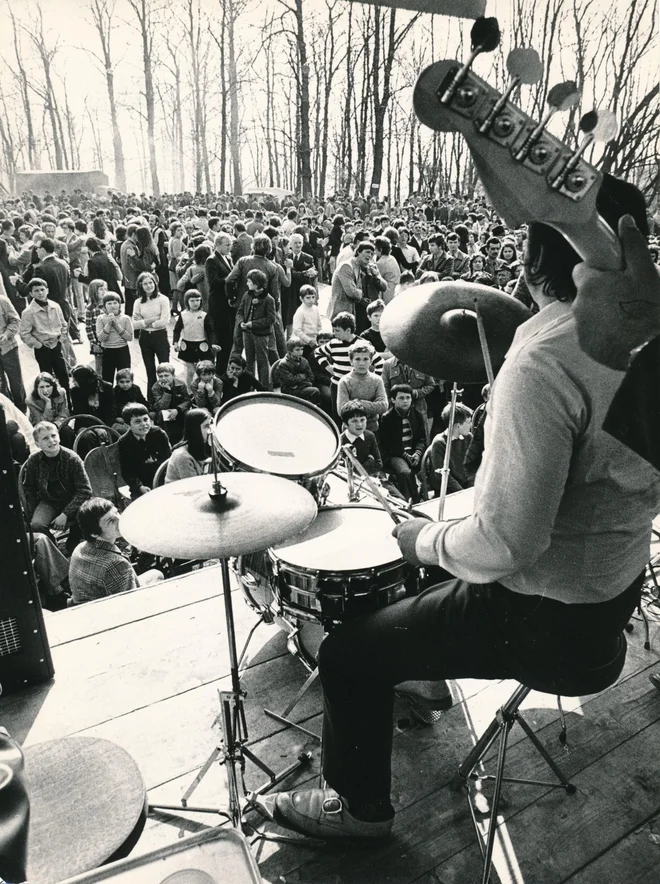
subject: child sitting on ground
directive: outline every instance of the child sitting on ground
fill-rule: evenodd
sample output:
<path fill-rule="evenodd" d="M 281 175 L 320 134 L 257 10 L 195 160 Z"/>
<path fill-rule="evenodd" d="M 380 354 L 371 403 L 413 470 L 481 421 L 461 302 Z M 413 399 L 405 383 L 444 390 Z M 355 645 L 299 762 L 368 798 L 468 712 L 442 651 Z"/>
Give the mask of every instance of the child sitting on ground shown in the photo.
<path fill-rule="evenodd" d="M 308 361 L 318 341 L 318 336 L 321 332 L 322 328 L 321 318 L 317 304 L 317 292 L 313 285 L 302 285 L 299 294 L 301 303 L 295 312 L 293 318 L 292 334 L 303 342 L 303 355 Z"/>
<path fill-rule="evenodd" d="M 374 433 L 378 432 L 378 417 L 386 412 L 388 406 L 387 397 L 382 379 L 371 370 L 372 362 L 375 352 L 373 346 L 366 340 L 358 338 L 348 347 L 348 353 L 351 366 L 351 371 L 339 380 L 337 395 L 337 410 L 340 415 L 343 409 L 349 402 L 361 406 L 367 416 L 367 429 Z"/>
<path fill-rule="evenodd" d="M 173 332 L 173 346 L 179 357 L 186 365 L 186 384 L 189 391 L 193 393 L 193 378 L 195 374 L 195 367 L 199 361 L 207 359 L 211 354 L 211 343 L 213 339 L 213 332 L 209 316 L 202 308 L 202 295 L 197 289 L 189 289 L 184 295 L 184 308 L 177 318 Z"/>
<path fill-rule="evenodd" d="M 139 403 L 130 403 L 122 410 L 122 419 L 129 429 L 118 442 L 118 449 L 122 477 L 129 486 L 131 496 L 133 500 L 151 490 L 155 473 L 159 466 L 171 455 L 172 449 L 166 433 L 158 427 L 154 427 L 146 407 Z"/>
<path fill-rule="evenodd" d="M 320 401 L 320 391 L 313 385 L 314 378 L 309 362 L 303 357 L 303 341 L 292 335 L 286 343 L 287 352 L 285 356 L 272 366 L 272 387 L 280 389 L 282 393 L 295 396 L 318 405 Z"/>
<path fill-rule="evenodd" d="M 172 445 L 181 440 L 185 413 L 191 406 L 191 400 L 186 385 L 175 377 L 175 367 L 170 363 L 164 362 L 159 364 L 156 370 L 157 380 L 153 386 L 149 398 L 149 405 L 150 415 L 156 424 L 164 429 Z"/>
<path fill-rule="evenodd" d="M 462 403 L 457 403 L 454 420 L 450 455 L 447 493 L 453 493 L 471 487 L 474 483 L 474 478 L 465 467 L 465 461 L 471 440 L 472 413 L 471 409 Z M 443 468 L 448 436 L 448 428 L 451 406 L 447 405 L 443 410 L 441 416 L 446 428 L 443 432 L 435 436 L 431 444 L 430 469 L 429 483 L 437 496 L 441 489 L 442 475 L 440 471 Z"/>
<path fill-rule="evenodd" d="M 196 367 L 196 374 L 192 383 L 192 396 L 194 407 L 203 408 L 214 414 L 216 413 L 222 403 L 223 383 L 221 379 L 215 376 L 214 363 L 210 360 L 200 360 Z"/>
<path fill-rule="evenodd" d="M 244 358 L 238 355 L 232 355 L 229 359 L 226 371 L 220 378 L 222 385 L 222 405 L 234 398 L 245 393 L 257 391 L 263 391 L 263 387 L 253 374 L 247 370 L 247 364 Z"/>
<path fill-rule="evenodd" d="M 426 432 L 422 417 L 413 406 L 412 388 L 407 384 L 397 384 L 391 388 L 392 406 L 382 418 L 379 435 L 379 439 L 385 470 L 391 474 L 398 489 L 407 500 L 416 502 L 418 498 L 418 488 L 415 474 L 419 471 L 425 446 Z"/>
<path fill-rule="evenodd" d="M 265 389 L 270 389 L 270 365 L 268 357 L 268 349 L 269 339 L 276 321 L 276 307 L 274 298 L 267 291 L 268 280 L 265 273 L 254 268 L 247 273 L 247 290 L 243 296 L 236 314 L 236 328 L 242 332 L 247 364 L 250 369 L 256 364 L 259 380 Z"/>
<path fill-rule="evenodd" d="M 347 445 L 351 446 L 353 452 L 360 463 L 370 475 L 376 475 L 382 470 L 383 464 L 375 434 L 367 429 L 367 415 L 362 404 L 349 402 L 342 408 L 340 416 L 346 428 L 341 434 L 340 441 L 342 446 Z"/>
<path fill-rule="evenodd" d="M 130 367 L 118 370 L 115 377 L 116 382 L 113 391 L 116 416 L 113 428 L 121 434 L 127 431 L 129 426 L 124 422 L 122 414 L 124 407 L 130 403 L 135 402 L 147 406 L 148 404 L 143 392 L 140 388 L 134 381 L 134 374 Z"/>

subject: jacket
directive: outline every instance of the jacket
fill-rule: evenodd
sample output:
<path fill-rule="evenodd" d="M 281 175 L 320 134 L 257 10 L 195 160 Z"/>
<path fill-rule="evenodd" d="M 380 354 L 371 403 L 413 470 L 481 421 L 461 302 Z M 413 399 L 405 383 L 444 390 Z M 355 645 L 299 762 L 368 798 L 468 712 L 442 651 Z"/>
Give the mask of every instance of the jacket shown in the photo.
<path fill-rule="evenodd" d="M 255 298 L 253 292 L 248 290 L 243 296 L 236 317 L 237 327 L 242 323 L 250 322 L 252 327 L 246 331 L 258 336 L 268 336 L 273 328 L 276 317 L 275 299 L 268 294 L 261 298 Z"/>
<path fill-rule="evenodd" d="M 60 447 L 57 477 L 64 491 L 69 498 L 62 510 L 69 520 L 74 518 L 82 503 L 92 497 L 92 488 L 80 457 L 65 447 Z M 50 500 L 48 493 L 48 481 L 49 475 L 48 458 L 41 450 L 30 456 L 26 462 L 23 480 L 23 485 L 26 504 L 26 517 L 31 519 L 39 502 Z"/>
<path fill-rule="evenodd" d="M 0 294 L 0 355 L 6 354 L 17 347 L 16 334 L 19 329 L 19 317 L 17 312 L 8 297 Z"/>
<path fill-rule="evenodd" d="M 381 419 L 379 434 L 381 452 L 384 462 L 393 457 L 402 457 L 404 452 L 403 443 L 403 419 L 393 406 Z M 411 407 L 408 413 L 407 417 L 410 422 L 412 433 L 412 453 L 418 452 L 421 456 L 424 452 L 426 441 L 425 430 L 422 418 L 415 408 Z"/>
<path fill-rule="evenodd" d="M 386 392 L 389 400 L 392 387 L 398 384 L 409 384 L 413 391 L 413 405 L 420 414 L 427 415 L 426 397 L 433 391 L 435 383 L 433 378 L 402 363 L 395 357 L 386 360 L 383 366 L 382 377 Z"/>

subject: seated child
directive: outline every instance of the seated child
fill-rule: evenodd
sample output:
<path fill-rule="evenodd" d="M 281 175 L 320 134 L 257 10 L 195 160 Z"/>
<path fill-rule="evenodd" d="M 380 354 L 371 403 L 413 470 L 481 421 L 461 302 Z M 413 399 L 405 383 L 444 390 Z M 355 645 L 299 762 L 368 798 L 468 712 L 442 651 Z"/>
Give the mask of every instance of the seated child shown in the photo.
<path fill-rule="evenodd" d="M 315 287 L 311 285 L 302 285 L 299 294 L 301 303 L 293 315 L 292 334 L 303 342 L 303 356 L 308 360 L 318 342 L 318 336 L 322 329 L 322 325 L 319 310 L 317 304 L 317 293 Z"/>
<path fill-rule="evenodd" d="M 148 404 L 143 392 L 140 388 L 134 381 L 134 374 L 130 367 L 118 370 L 115 377 L 116 382 L 113 391 L 115 410 L 117 416 L 112 427 L 120 433 L 125 433 L 128 429 L 128 425 L 123 421 L 122 413 L 125 406 L 132 402 L 135 402 L 147 406 Z"/>
<path fill-rule="evenodd" d="M 286 343 L 287 352 L 285 356 L 273 365 L 272 373 L 273 387 L 281 389 L 282 393 L 295 396 L 318 405 L 320 401 L 320 392 L 313 384 L 313 374 L 308 361 L 303 356 L 303 342 L 295 336 L 291 336 Z"/>
<path fill-rule="evenodd" d="M 232 355 L 229 359 L 225 373 L 221 375 L 220 380 L 222 383 L 222 405 L 234 398 L 249 392 L 258 391 L 263 391 L 263 387 L 253 374 L 247 370 L 247 365 L 245 359 L 239 355 Z"/>
<path fill-rule="evenodd" d="M 191 400 L 186 385 L 175 377 L 175 368 L 171 363 L 161 362 L 156 369 L 157 381 L 153 386 L 149 398 L 149 406 L 150 414 L 155 423 L 166 431 L 171 444 L 175 444 L 181 440 L 185 413 L 191 407 Z"/>
<path fill-rule="evenodd" d="M 396 384 L 391 389 L 392 406 L 381 419 L 379 439 L 385 470 L 391 474 L 398 489 L 407 500 L 416 502 L 418 495 L 417 483 L 415 475 L 419 470 L 425 446 L 426 432 L 423 419 L 419 413 L 413 406 L 412 388 L 406 384 Z"/>
<path fill-rule="evenodd" d="M 119 440 L 118 447 L 122 479 L 128 484 L 132 500 L 151 490 L 155 473 L 159 466 L 171 455 L 172 449 L 166 433 L 158 427 L 154 426 L 146 406 L 139 403 L 130 403 L 122 410 L 122 419 L 129 429 Z"/>
<path fill-rule="evenodd" d="M 206 409 L 214 415 L 220 407 L 222 400 L 223 384 L 222 380 L 215 376 L 214 363 L 210 360 L 202 360 L 197 363 L 195 376 L 192 382 L 192 399 L 194 407 Z"/>
<path fill-rule="evenodd" d="M 453 493 L 474 485 L 474 478 L 470 476 L 465 466 L 465 460 L 471 439 L 472 410 L 462 403 L 457 403 L 453 427 L 449 467 L 449 474 L 447 492 Z M 441 468 L 443 468 L 448 436 L 448 425 L 451 406 L 447 405 L 442 412 L 442 419 L 446 428 L 441 434 L 436 435 L 431 444 L 430 467 L 431 473 L 429 477 L 429 482 L 436 495 L 440 493 L 442 478 Z"/>
<path fill-rule="evenodd" d="M 208 359 L 212 350 L 213 332 L 209 315 L 202 308 L 202 295 L 197 289 L 189 289 L 184 295 L 184 309 L 177 318 L 173 332 L 173 346 L 179 357 L 186 365 L 186 384 L 191 394 L 193 390 L 192 384 L 195 371 L 195 367 L 200 360 Z"/>
<path fill-rule="evenodd" d="M 357 459 L 370 475 L 374 475 L 380 472 L 383 466 L 381 455 L 375 435 L 367 429 L 367 415 L 361 404 L 349 402 L 342 408 L 340 416 L 346 428 L 342 433 L 340 438 L 341 446 L 350 445 Z"/>
<path fill-rule="evenodd" d="M 378 431 L 378 417 L 386 412 L 388 406 L 387 397 L 382 379 L 371 370 L 372 363 L 375 352 L 374 347 L 367 341 L 358 337 L 348 348 L 348 352 L 351 368 L 350 372 L 339 380 L 337 394 L 337 410 L 340 415 L 345 405 L 350 402 L 362 407 L 367 416 L 367 429 L 374 433 Z"/>
<path fill-rule="evenodd" d="M 385 307 L 385 302 L 381 299 L 376 299 L 368 304 L 366 308 L 366 313 L 370 323 L 370 327 L 361 333 L 360 337 L 368 341 L 378 353 L 384 353 L 387 349 L 380 334 L 380 323 Z"/>

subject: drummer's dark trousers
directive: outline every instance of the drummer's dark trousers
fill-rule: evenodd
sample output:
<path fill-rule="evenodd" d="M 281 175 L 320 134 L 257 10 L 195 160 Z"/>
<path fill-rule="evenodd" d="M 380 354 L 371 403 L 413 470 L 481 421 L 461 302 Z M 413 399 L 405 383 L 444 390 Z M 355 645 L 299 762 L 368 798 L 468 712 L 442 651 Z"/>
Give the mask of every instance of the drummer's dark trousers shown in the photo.
<path fill-rule="evenodd" d="M 323 768 L 325 781 L 354 807 L 369 807 L 385 817 L 392 813 L 390 801 L 394 686 L 406 680 L 438 680 L 456 678 L 515 679 L 524 684 L 557 684 L 574 673 L 604 665 L 614 656 L 631 613 L 639 603 L 643 574 L 624 593 L 604 603 L 567 605 L 544 597 L 518 595 L 498 584 L 474 585 L 456 579 L 431 588 L 418 596 L 343 623 L 323 639 L 319 654 L 319 669 L 325 697 Z"/>

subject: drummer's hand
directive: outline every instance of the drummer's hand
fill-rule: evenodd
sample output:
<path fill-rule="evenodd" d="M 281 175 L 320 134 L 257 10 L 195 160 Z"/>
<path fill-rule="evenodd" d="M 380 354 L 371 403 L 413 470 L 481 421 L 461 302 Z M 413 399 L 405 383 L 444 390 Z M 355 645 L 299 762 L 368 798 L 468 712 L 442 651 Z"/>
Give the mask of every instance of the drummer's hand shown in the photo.
<path fill-rule="evenodd" d="M 423 528 L 429 524 L 428 519 L 418 518 L 414 518 L 397 524 L 393 529 L 392 534 L 396 539 L 405 560 L 414 565 L 419 566 L 423 564 L 419 559 L 416 554 L 415 548 L 418 535 Z"/>

